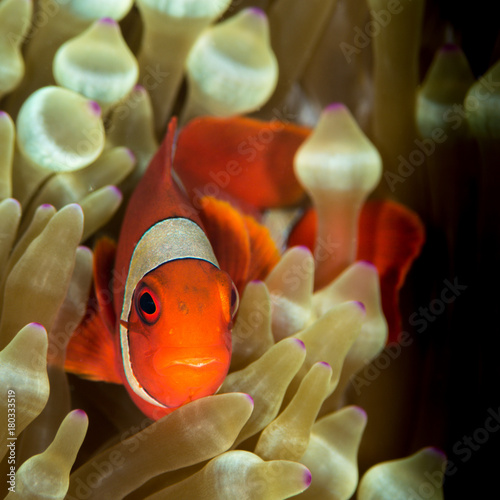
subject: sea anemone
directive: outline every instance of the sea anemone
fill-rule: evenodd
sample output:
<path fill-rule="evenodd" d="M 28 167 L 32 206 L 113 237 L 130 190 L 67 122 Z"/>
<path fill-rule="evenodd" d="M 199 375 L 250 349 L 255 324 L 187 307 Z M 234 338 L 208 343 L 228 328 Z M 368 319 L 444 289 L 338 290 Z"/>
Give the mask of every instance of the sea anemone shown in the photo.
<path fill-rule="evenodd" d="M 498 65 L 478 64 L 466 42 L 468 33 L 455 18 L 455 27 L 445 24 L 435 3 L 418 0 L 257 1 L 191 0 L 154 1 L 0 0 L 0 379 L 1 439 L 0 466 L 8 498 L 160 498 L 351 499 L 443 498 L 443 490 L 458 491 L 470 472 L 470 457 L 484 457 L 498 420 L 496 400 L 476 393 L 477 347 L 473 347 L 464 375 L 460 357 L 469 350 L 470 338 L 448 338 L 461 322 L 470 329 L 489 326 L 477 311 L 495 310 L 495 297 L 476 298 L 498 271 L 490 266 L 498 257 L 498 211 L 493 201 L 498 185 Z M 218 392 L 185 405 L 155 422 L 136 409 L 123 387 L 81 379 L 64 371 L 66 346 L 84 316 L 92 287 L 93 243 L 103 234 L 117 237 L 127 199 L 139 181 L 174 115 L 181 116 L 174 167 L 199 211 L 205 198 L 227 194 L 230 202 L 268 230 L 281 254 L 279 261 L 261 280 L 246 283 L 234 327 L 231 369 Z M 248 188 L 252 182 L 265 185 L 256 199 Z M 495 380 L 499 376 L 485 361 L 483 369 Z M 469 404 L 454 399 L 465 390 Z M 461 407 L 479 408 L 479 417 Z M 422 248 L 424 222 L 427 240 Z"/>

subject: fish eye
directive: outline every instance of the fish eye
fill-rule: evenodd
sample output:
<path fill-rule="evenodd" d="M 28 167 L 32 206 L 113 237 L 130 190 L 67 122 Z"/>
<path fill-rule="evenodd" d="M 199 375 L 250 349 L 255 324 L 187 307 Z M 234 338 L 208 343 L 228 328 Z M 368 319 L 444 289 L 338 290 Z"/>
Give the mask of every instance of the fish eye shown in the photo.
<path fill-rule="evenodd" d="M 232 283 L 231 298 L 231 317 L 234 319 L 235 316 L 239 306 L 239 296 L 238 291 L 234 283 Z"/>
<path fill-rule="evenodd" d="M 139 316 L 143 321 L 149 324 L 153 324 L 157 321 L 159 317 L 160 311 L 159 303 L 155 295 L 152 291 L 145 287 L 139 292 L 136 302 L 136 309 Z"/>

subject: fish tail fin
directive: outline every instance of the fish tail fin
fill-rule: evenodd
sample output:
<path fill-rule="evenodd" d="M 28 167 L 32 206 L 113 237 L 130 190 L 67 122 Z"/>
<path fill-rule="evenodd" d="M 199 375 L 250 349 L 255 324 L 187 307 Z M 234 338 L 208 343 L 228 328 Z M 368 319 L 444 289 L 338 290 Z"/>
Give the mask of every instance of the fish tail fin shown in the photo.
<path fill-rule="evenodd" d="M 425 229 L 417 214 L 401 204 L 391 201 L 370 201 L 365 204 L 361 213 L 359 225 L 360 233 L 357 259 L 371 262 L 377 267 L 380 277 L 382 300 L 382 305 L 389 327 L 389 342 L 398 341 L 401 331 L 402 324 L 399 306 L 399 292 L 414 261 L 420 253 L 425 241 Z"/>
<path fill-rule="evenodd" d="M 399 293 L 412 264 L 419 254 L 425 241 L 425 232 L 424 227 L 417 214 L 400 204 L 392 201 L 369 201 L 364 204 L 360 214 L 358 240 L 358 247 L 356 260 L 368 261 L 375 265 L 379 273 L 382 299 L 382 306 L 389 328 L 389 342 L 397 341 L 400 335 L 402 322 L 399 307 Z M 288 246 L 304 245 L 314 252 L 318 221 L 315 209 L 309 209 L 292 230 L 288 242 Z"/>
<path fill-rule="evenodd" d="M 116 246 L 114 242 L 106 237 L 98 241 L 94 253 L 94 288 L 87 305 L 86 315 L 71 337 L 66 351 L 65 370 L 74 373 L 84 378 L 116 383 L 121 383 L 121 377 L 115 361 L 115 347 L 113 333 L 115 322 L 115 316 L 112 306 L 112 295 L 110 290 L 112 282 L 111 271 L 113 267 L 116 250 Z"/>

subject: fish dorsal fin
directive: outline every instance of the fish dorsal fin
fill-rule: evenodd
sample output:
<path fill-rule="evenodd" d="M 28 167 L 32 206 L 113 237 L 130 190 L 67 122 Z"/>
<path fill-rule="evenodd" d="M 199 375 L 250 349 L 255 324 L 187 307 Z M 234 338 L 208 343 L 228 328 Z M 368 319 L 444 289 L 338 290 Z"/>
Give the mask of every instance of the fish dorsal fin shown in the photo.
<path fill-rule="evenodd" d="M 158 149 L 151 160 L 151 162 L 144 175 L 144 178 L 148 178 L 157 184 L 161 181 L 164 182 L 171 182 L 171 175 L 173 156 L 173 147 L 177 123 L 177 120 L 174 116 L 169 123 L 166 134 Z"/>
<path fill-rule="evenodd" d="M 115 315 L 113 309 L 111 289 L 112 279 L 112 272 L 116 248 L 115 243 L 106 237 L 98 241 L 94 253 L 94 285 L 91 296 L 88 301 L 86 315 L 73 334 L 68 344 L 66 352 L 65 370 L 88 379 L 117 383 L 121 383 L 120 373 L 116 365 L 114 335 Z"/>
<path fill-rule="evenodd" d="M 305 192 L 293 173 L 293 159 L 298 148 L 309 135 L 310 129 L 296 125 L 275 120 L 267 122 L 245 117 L 218 118 L 205 116 L 192 120 L 180 131 L 176 147 L 175 160 L 175 169 L 183 183 L 191 199 L 198 199 L 203 196 L 229 196 L 241 203 L 259 209 L 295 205 L 305 197 Z M 258 186 L 250 190 L 249 186 Z"/>
<path fill-rule="evenodd" d="M 263 279 L 279 260 L 279 253 L 267 229 L 250 216 L 242 214 L 227 202 L 210 197 L 204 197 L 202 201 L 202 210 L 200 215 L 208 237 L 213 247 L 221 268 L 229 274 L 241 294 L 247 282 L 252 280 Z"/>

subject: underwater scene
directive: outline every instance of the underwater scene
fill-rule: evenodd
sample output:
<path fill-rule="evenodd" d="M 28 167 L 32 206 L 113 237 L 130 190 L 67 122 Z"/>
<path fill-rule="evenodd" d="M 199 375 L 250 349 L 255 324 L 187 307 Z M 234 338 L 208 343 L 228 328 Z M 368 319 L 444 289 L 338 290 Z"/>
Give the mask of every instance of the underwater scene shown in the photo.
<path fill-rule="evenodd" d="M 495 200 L 500 186 L 500 28 L 494 6 L 484 1 L 465 5 L 443 0 L 0 0 L 0 499 L 80 499 L 397 500 L 491 498 L 499 462 L 500 401 L 497 320 L 500 244 L 500 212 Z"/>

